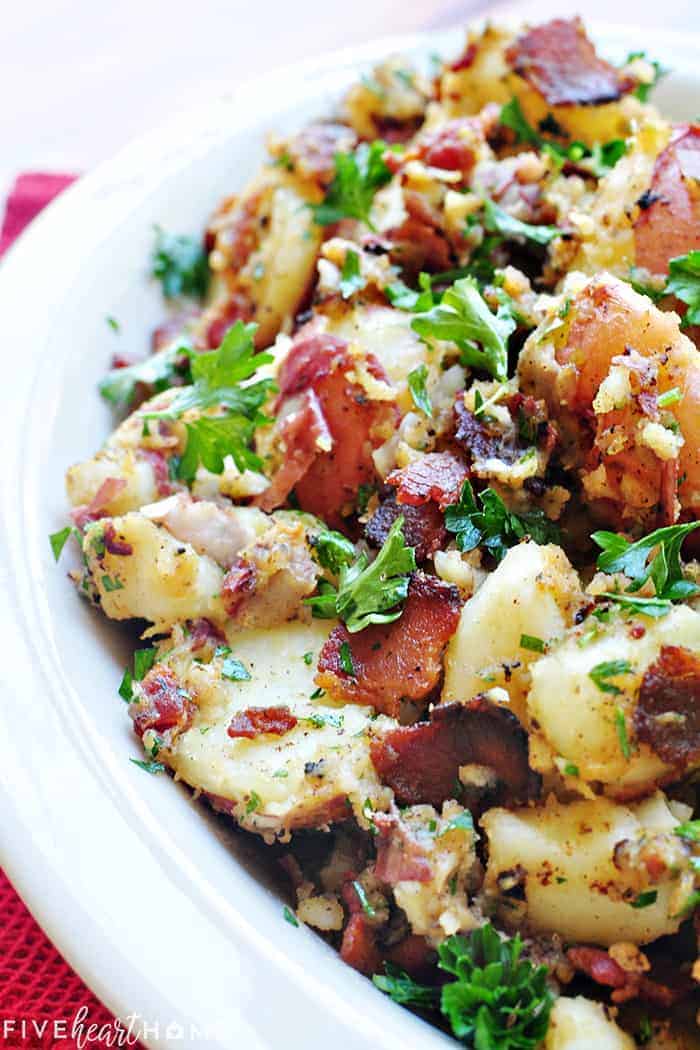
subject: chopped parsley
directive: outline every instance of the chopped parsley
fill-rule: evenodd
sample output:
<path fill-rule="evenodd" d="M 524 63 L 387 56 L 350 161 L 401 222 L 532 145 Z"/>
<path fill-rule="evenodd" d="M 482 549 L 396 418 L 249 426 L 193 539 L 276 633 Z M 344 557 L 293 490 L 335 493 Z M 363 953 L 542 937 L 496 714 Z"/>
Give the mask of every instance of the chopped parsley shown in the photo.
<path fill-rule="evenodd" d="M 105 591 L 109 593 L 115 591 L 123 589 L 125 585 L 116 577 L 111 577 L 108 575 L 102 575 L 101 581 Z"/>
<path fill-rule="evenodd" d="M 243 664 L 237 659 L 227 656 L 222 663 L 221 672 L 222 677 L 231 681 L 247 681 L 251 680 L 251 674 Z"/>
<path fill-rule="evenodd" d="M 261 804 L 261 800 L 259 796 L 255 791 L 251 791 L 250 796 L 245 808 L 246 816 L 257 810 Z"/>
<path fill-rule="evenodd" d="M 285 905 L 283 909 L 283 916 L 286 922 L 287 922 L 294 927 L 297 928 L 299 927 L 299 922 L 295 914 L 289 907 Z"/>
<path fill-rule="evenodd" d="M 484 203 L 484 225 L 487 232 L 498 234 L 507 239 L 515 238 L 522 238 L 543 245 L 549 244 L 554 238 L 561 236 L 561 232 L 556 226 L 546 225 L 533 225 L 522 221 L 512 216 L 505 210 L 491 200 L 487 198 Z"/>
<path fill-rule="evenodd" d="M 547 984 L 547 968 L 521 958 L 522 941 L 519 935 L 512 939 L 502 939 L 491 924 L 487 923 L 467 936 L 455 935 L 447 937 L 438 948 L 438 967 L 452 977 L 441 987 L 420 985 L 393 964 L 385 964 L 385 975 L 375 975 L 372 982 L 396 1002 L 426 1010 L 439 1010 L 447 1019 L 455 1036 L 466 1045 L 489 1050 L 533 1050 L 545 1038 L 554 997 Z"/>
<path fill-rule="evenodd" d="M 677 386 L 666 391 L 657 397 L 657 406 L 660 408 L 665 408 L 682 400 L 683 394 Z"/>
<path fill-rule="evenodd" d="M 546 644 L 544 640 L 536 636 L 532 636 L 527 634 L 521 634 L 520 641 L 520 647 L 535 652 L 544 653 Z"/>
<path fill-rule="evenodd" d="M 365 281 L 361 274 L 360 267 L 360 258 L 358 252 L 349 249 L 346 254 L 341 273 L 341 279 L 339 287 L 343 299 L 348 299 L 357 291 L 361 289 L 365 286 Z"/>
<path fill-rule="evenodd" d="M 589 676 L 600 691 L 614 695 L 621 695 L 623 691 L 613 682 L 608 680 L 612 678 L 630 673 L 632 669 L 631 664 L 626 660 L 613 660 L 600 663 L 590 670 Z"/>
<path fill-rule="evenodd" d="M 162 763 L 154 761 L 146 761 L 130 758 L 130 761 L 139 768 L 146 772 L 154 775 L 163 771 L 164 771 L 165 767 Z"/>
<path fill-rule="evenodd" d="M 348 675 L 354 678 L 356 675 L 352 654 L 349 644 L 346 642 L 342 642 L 339 651 L 339 659 L 342 670 Z"/>
<path fill-rule="evenodd" d="M 631 907 L 637 909 L 642 909 L 650 906 L 657 902 L 658 892 L 657 890 L 651 890 L 640 893 L 634 900 L 629 902 Z"/>
<path fill-rule="evenodd" d="M 152 275 L 161 282 L 163 293 L 168 300 L 184 295 L 202 299 L 208 287 L 209 275 L 208 260 L 203 246 L 199 240 L 190 236 L 169 234 L 156 226 L 156 242 L 152 257 Z"/>
<path fill-rule="evenodd" d="M 57 563 L 68 539 L 72 534 L 82 546 L 82 536 L 79 530 L 74 526 L 70 525 L 54 533 L 49 535 L 49 541 L 55 562 Z"/>
<path fill-rule="evenodd" d="M 120 330 L 120 325 L 117 319 L 112 316 L 108 315 L 105 317 L 105 321 L 110 328 L 117 334 Z"/>
<path fill-rule="evenodd" d="M 687 305 L 688 309 L 682 321 L 683 326 L 700 324 L 700 250 L 696 249 L 670 260 L 669 265 L 669 278 L 665 290 L 666 294 L 673 295 Z"/>
<path fill-rule="evenodd" d="M 476 280 L 472 277 L 465 277 L 455 281 L 453 285 L 445 291 L 439 304 L 413 318 L 411 327 L 423 338 L 428 337 L 455 343 L 461 351 L 461 358 L 464 365 L 488 371 L 493 377 L 502 381 L 507 378 L 508 351 L 508 339 L 517 326 L 506 304 L 500 304 L 494 315 L 479 292 Z"/>
<path fill-rule="evenodd" d="M 262 461 L 249 447 L 257 427 L 270 421 L 259 410 L 274 386 L 270 379 L 244 384 L 260 366 L 273 361 L 270 353 L 256 353 L 253 342 L 256 325 L 238 321 L 228 330 L 218 350 L 193 355 L 191 362 L 192 385 L 179 390 L 169 407 L 163 411 L 148 413 L 147 419 L 176 419 L 192 409 L 205 413 L 211 408 L 224 412 L 218 415 L 202 415 L 196 419 L 186 421 L 187 443 L 177 471 L 179 478 L 189 483 L 193 480 L 200 464 L 213 473 L 222 473 L 226 456 L 231 455 L 239 470 L 262 468 Z"/>
<path fill-rule="evenodd" d="M 311 666 L 313 662 L 313 653 L 310 651 L 303 653 L 303 660 L 306 665 Z"/>
<path fill-rule="evenodd" d="M 567 762 L 564 767 L 564 773 L 568 776 L 579 777 L 580 773 L 579 771 L 579 767 L 573 763 Z"/>
<path fill-rule="evenodd" d="M 457 548 L 464 552 L 483 546 L 500 562 L 509 549 L 528 535 L 537 543 L 558 542 L 558 528 L 539 509 L 518 515 L 509 510 L 495 491 L 489 488 L 479 494 L 480 509 L 477 504 L 470 480 L 465 480 L 458 503 L 447 506 L 445 513 L 445 524 L 447 529 L 456 535 Z"/>
<path fill-rule="evenodd" d="M 685 840 L 692 842 L 700 842 L 700 820 L 693 820 L 679 824 L 674 828 L 674 833 Z"/>
<path fill-rule="evenodd" d="M 132 402 L 138 384 L 145 385 L 157 392 L 170 388 L 177 379 L 186 382 L 190 382 L 190 362 L 193 352 L 187 345 L 177 345 L 151 355 L 143 360 L 122 368 L 114 368 L 100 381 L 98 388 L 102 397 L 114 405 L 127 406 Z"/>
<path fill-rule="evenodd" d="M 649 63 L 653 68 L 654 72 L 652 81 L 644 83 L 639 83 L 634 92 L 635 97 L 641 102 L 646 103 L 649 98 L 651 93 L 658 83 L 661 78 L 668 74 L 669 70 L 665 68 L 656 60 L 650 60 L 647 56 L 644 50 L 632 52 L 626 57 L 625 66 L 636 60 L 642 60 Z"/>
<path fill-rule="evenodd" d="M 358 880 L 354 880 L 352 884 L 363 911 L 367 916 L 369 918 L 374 918 L 376 915 L 376 911 L 369 901 L 363 886 Z"/>
<path fill-rule="evenodd" d="M 117 693 L 125 702 L 130 703 L 134 701 L 133 685 L 134 681 L 140 681 L 152 668 L 156 660 L 157 652 L 155 647 L 135 650 L 133 660 L 133 673 L 130 668 L 126 667 Z"/>
<path fill-rule="evenodd" d="M 408 373 L 407 381 L 411 396 L 415 406 L 426 416 L 431 418 L 433 414 L 432 406 L 426 384 L 428 369 L 426 363 L 422 363 Z"/>
<path fill-rule="evenodd" d="M 351 564 L 345 564 L 340 567 L 338 589 L 323 581 L 319 585 L 319 594 L 303 601 L 312 608 L 313 615 L 325 618 L 337 616 L 344 621 L 350 633 L 355 633 L 372 624 L 393 622 L 401 615 L 403 603 L 408 593 L 409 575 L 416 567 L 414 547 L 406 546 L 403 535 L 403 516 L 396 519 L 375 559 L 371 563 L 364 552 Z"/>
<path fill-rule="evenodd" d="M 344 218 L 353 218 L 364 222 L 373 230 L 370 214 L 375 192 L 391 179 L 391 172 L 384 160 L 385 143 L 379 140 L 369 144 L 361 143 L 354 152 L 336 153 L 334 160 L 335 174 L 322 203 L 311 207 L 316 223 L 323 226 L 337 222 Z"/>
<path fill-rule="evenodd" d="M 457 830 L 474 832 L 474 825 L 472 816 L 469 810 L 465 810 L 449 820 L 441 832 L 440 837 L 452 831 Z"/>
<path fill-rule="evenodd" d="M 617 533 L 602 531 L 594 532 L 591 538 L 602 551 L 597 560 L 597 567 L 607 573 L 623 573 L 632 580 L 625 592 L 606 593 L 599 596 L 615 602 L 628 610 L 640 612 L 653 617 L 663 616 L 670 610 L 672 601 L 685 599 L 700 593 L 700 587 L 685 578 L 680 558 L 680 551 L 686 536 L 699 526 L 700 521 L 687 524 L 670 526 L 658 529 L 632 544 Z M 634 596 L 649 580 L 653 582 L 656 594 L 649 598 Z"/>
<path fill-rule="evenodd" d="M 341 533 L 333 530 L 325 530 L 311 537 L 310 543 L 316 558 L 320 565 L 337 577 L 343 567 L 350 564 L 356 557 L 355 545 Z"/>
<path fill-rule="evenodd" d="M 631 756 L 631 749 L 628 735 L 625 715 L 623 709 L 617 706 L 614 713 L 616 731 L 621 752 L 626 760 L 629 760 Z"/>

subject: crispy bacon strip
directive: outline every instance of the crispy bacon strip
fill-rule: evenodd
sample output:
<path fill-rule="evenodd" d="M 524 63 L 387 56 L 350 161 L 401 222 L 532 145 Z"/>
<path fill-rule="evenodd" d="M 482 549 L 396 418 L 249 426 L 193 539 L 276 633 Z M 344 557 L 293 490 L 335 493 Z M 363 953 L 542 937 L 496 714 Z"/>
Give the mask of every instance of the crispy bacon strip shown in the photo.
<path fill-rule="evenodd" d="M 403 533 L 406 544 L 414 548 L 416 560 L 420 563 L 443 546 L 447 536 L 443 515 L 436 503 L 429 502 L 417 507 L 406 504 L 399 505 L 393 496 L 382 502 L 366 526 L 365 535 L 368 542 L 379 549 L 385 541 L 393 524 L 399 516 L 403 516 Z"/>
<path fill-rule="evenodd" d="M 142 737 L 146 730 L 152 729 L 159 733 L 169 730 L 177 730 L 179 734 L 189 728 L 195 709 L 195 705 L 181 686 L 175 674 L 169 669 L 157 664 L 146 674 L 141 683 L 144 696 L 142 701 L 129 705 L 129 712 L 133 720 L 134 729 L 138 736 Z"/>
<path fill-rule="evenodd" d="M 226 636 L 216 625 L 206 618 L 199 618 L 189 624 L 190 632 L 190 647 L 193 652 L 198 652 L 206 646 L 209 645 L 215 646 L 226 642 Z"/>
<path fill-rule="evenodd" d="M 371 453 L 385 438 L 398 419 L 395 402 L 369 399 L 364 388 L 348 379 L 346 374 L 356 363 L 350 355 L 346 341 L 324 333 L 313 332 L 298 339 L 280 370 L 278 407 L 287 399 L 310 390 L 314 394 L 332 441 L 332 448 L 315 456 L 304 473 L 294 484 L 300 508 L 318 515 L 335 528 L 343 524 L 343 511 L 353 506 L 360 485 L 373 483 L 376 475 Z M 308 447 L 308 436 L 298 434 L 300 452 L 286 440 L 286 453 L 301 462 L 309 459 L 303 450 Z M 364 365 L 374 378 L 386 382 L 386 374 L 373 354 L 366 354 Z"/>
<path fill-rule="evenodd" d="M 274 475 L 270 485 L 253 503 L 268 512 L 281 505 L 295 486 L 311 468 L 316 458 L 324 448 L 332 447 L 333 440 L 329 430 L 316 393 L 311 389 L 287 399 L 286 413 L 278 425 L 280 439 L 286 451 L 283 463 Z"/>
<path fill-rule="evenodd" d="M 577 946 L 567 950 L 567 957 L 575 968 L 589 977 L 598 984 L 613 989 L 611 997 L 612 1001 L 620 1004 L 636 998 L 660 1007 L 669 1008 L 686 996 L 692 991 L 693 983 L 683 975 L 674 975 L 673 985 L 663 980 L 655 979 L 641 973 L 627 972 L 603 949 L 586 946 Z"/>
<path fill-rule="evenodd" d="M 202 349 L 215 349 L 219 347 L 225 335 L 237 320 L 250 321 L 253 316 L 254 310 L 253 304 L 247 295 L 240 291 L 234 291 L 220 309 L 215 317 L 211 319 L 204 335 Z"/>
<path fill-rule="evenodd" d="M 127 486 L 126 480 L 121 478 L 108 477 L 99 487 L 95 495 L 89 503 L 77 506 L 69 513 L 73 521 L 78 528 L 84 529 L 87 524 L 97 520 L 104 515 L 107 507 Z"/>
<path fill-rule="evenodd" d="M 622 988 L 627 984 L 628 974 L 605 950 L 586 946 L 578 946 L 569 949 L 567 953 L 568 959 L 576 969 L 588 976 L 598 984 L 613 988 Z"/>
<path fill-rule="evenodd" d="M 351 915 L 343 933 L 340 951 L 340 955 L 344 962 L 366 976 L 370 976 L 380 970 L 382 958 L 376 943 L 374 931 L 369 925 L 365 916 L 361 913 L 356 913 Z"/>
<path fill-rule="evenodd" d="M 422 882 L 430 882 L 433 873 L 429 860 L 415 837 L 400 817 L 399 812 L 395 810 L 389 813 L 377 813 L 373 818 L 378 834 L 376 840 L 377 856 L 375 866 L 375 873 L 378 878 L 390 885 L 406 880 Z"/>
<path fill-rule="evenodd" d="M 638 739 L 647 744 L 667 763 L 682 768 L 698 761 L 700 757 L 700 658 L 689 649 L 679 646 L 663 646 L 657 660 L 644 672 L 634 716 L 634 728 Z"/>
<path fill-rule="evenodd" d="M 372 705 L 380 712 L 393 716 L 399 715 L 403 699 L 418 701 L 426 699 L 438 684 L 442 673 L 442 653 L 458 624 L 461 602 L 457 589 L 433 577 L 417 572 L 412 576 L 402 616 L 392 623 L 373 625 L 352 636 L 343 624 L 333 629 L 321 652 L 315 682 L 336 700 Z M 355 674 L 349 674 L 343 665 L 344 645 L 349 648 Z"/>
<path fill-rule="evenodd" d="M 399 804 L 428 803 L 438 807 L 446 800 L 460 794 L 459 767 L 474 764 L 490 767 L 498 778 L 499 788 L 496 792 L 499 801 L 523 801 L 538 795 L 542 780 L 528 766 L 528 736 L 512 712 L 481 697 L 477 697 L 464 704 L 454 703 L 435 707 L 431 712 L 429 721 L 391 730 L 373 739 L 370 746 L 371 759 L 382 782 L 391 787 Z"/>
<path fill-rule="evenodd" d="M 133 546 L 125 540 L 118 539 L 116 531 L 111 521 L 104 526 L 103 535 L 103 540 L 105 549 L 114 555 L 121 556 L 128 556 L 133 554 Z"/>
<path fill-rule="evenodd" d="M 466 408 L 463 398 L 460 394 L 455 402 L 454 415 L 455 430 L 454 438 L 459 447 L 465 451 L 471 463 L 496 457 L 506 463 L 512 463 L 522 454 L 522 448 L 514 441 L 505 437 L 501 431 L 491 428 L 491 426 Z"/>
<path fill-rule="evenodd" d="M 245 599 L 255 592 L 257 581 L 257 571 L 255 565 L 241 558 L 237 558 L 224 578 L 221 590 L 221 597 L 228 616 L 234 617 Z"/>
<path fill-rule="evenodd" d="M 435 130 L 426 134 L 418 146 L 418 155 L 427 165 L 442 169 L 462 172 L 466 179 L 472 171 L 476 159 L 469 132 L 476 125 L 472 118 L 458 118 L 447 122 Z"/>
<path fill-rule="evenodd" d="M 262 734 L 281 736 L 293 729 L 297 724 L 297 719 L 291 712 L 287 705 L 266 707 L 251 707 L 236 713 L 233 717 L 227 731 L 229 737 L 252 739 Z"/>
<path fill-rule="evenodd" d="M 632 78 L 623 78 L 613 66 L 599 57 L 586 33 L 580 18 L 567 19 L 556 19 L 531 29 L 519 37 L 506 51 L 506 59 L 515 73 L 523 77 L 545 100 L 549 106 L 570 105 L 596 105 L 615 101 L 635 86 Z"/>
<path fill-rule="evenodd" d="M 700 197 L 695 180 L 700 176 L 700 124 L 684 124 L 675 127 L 669 144 L 656 159 L 650 186 L 644 200 L 651 202 L 641 210 L 634 224 L 635 254 L 636 265 L 656 274 L 667 274 L 670 259 L 696 249 L 700 249 Z"/>
<path fill-rule="evenodd" d="M 396 498 L 398 503 L 419 506 L 432 501 L 442 509 L 458 500 L 462 485 L 468 474 L 467 466 L 463 460 L 451 452 L 429 453 L 414 461 L 404 468 L 391 472 L 386 479 L 387 483 L 396 488 Z"/>
<path fill-rule="evenodd" d="M 449 269 L 453 262 L 451 248 L 442 226 L 440 217 L 426 201 L 424 196 L 415 191 L 408 190 L 404 191 L 404 204 L 408 216 L 400 225 L 386 232 L 392 243 L 391 254 L 392 260 L 409 274 L 416 274 L 420 271 L 439 272 Z"/>

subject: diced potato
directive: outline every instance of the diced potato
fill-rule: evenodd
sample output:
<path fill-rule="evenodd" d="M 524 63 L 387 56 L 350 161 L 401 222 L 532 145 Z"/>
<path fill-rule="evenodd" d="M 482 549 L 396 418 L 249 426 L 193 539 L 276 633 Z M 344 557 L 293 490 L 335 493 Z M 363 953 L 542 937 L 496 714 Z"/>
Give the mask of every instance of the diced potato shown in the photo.
<path fill-rule="evenodd" d="M 309 699 L 314 690 L 315 661 L 332 623 L 314 620 L 307 624 L 296 622 L 265 630 L 234 633 L 230 638 L 234 658 L 242 663 L 251 676 L 249 681 L 230 681 L 222 677 L 222 660 L 216 657 L 209 665 L 194 662 L 188 647 L 174 649 L 165 661 L 197 705 L 192 725 L 157 755 L 182 779 L 196 789 L 212 795 L 217 805 L 231 812 L 246 828 L 265 834 L 277 834 L 298 827 L 317 827 L 351 814 L 351 805 L 359 811 L 368 797 L 379 810 L 388 804 L 386 789 L 381 788 L 369 756 L 369 742 L 366 732 L 369 726 L 394 725 L 391 719 L 372 720 L 373 709 L 357 705 L 335 706 Z M 249 707 L 288 706 L 299 723 L 282 736 L 260 735 L 251 739 L 229 737 L 227 731 L 234 714 Z M 315 657 L 310 665 L 303 658 L 308 651 Z"/>
<path fill-rule="evenodd" d="M 540 652 L 520 645 L 524 635 L 534 637 L 545 643 L 562 635 L 571 624 L 582 599 L 578 578 L 562 550 L 554 545 L 542 546 L 529 541 L 512 548 L 500 564 L 463 608 L 458 628 L 447 649 L 445 661 L 445 680 L 442 701 L 464 701 L 498 684 L 508 692 L 513 709 L 521 718 L 524 714 L 524 702 L 530 679 L 530 666 L 541 657 Z"/>
<path fill-rule="evenodd" d="M 85 533 L 83 548 L 90 574 L 105 614 L 110 618 L 118 620 L 141 618 L 153 623 L 152 633 L 168 632 L 177 621 L 202 617 L 221 622 L 226 618 L 220 595 L 224 572 L 208 555 L 199 555 L 189 543 L 182 542 L 137 511 L 111 520 L 117 542 L 131 547 L 131 553 L 113 553 L 104 546 L 105 520 L 90 525 Z"/>
<path fill-rule="evenodd" d="M 602 1004 L 578 996 L 574 998 L 561 997 L 556 1000 L 550 1016 L 550 1024 L 542 1050 L 589 1050 L 594 1047 L 598 1050 L 634 1050 L 636 1045 L 634 1040 L 626 1033 L 608 1016 Z"/>
<path fill-rule="evenodd" d="M 590 623 L 572 632 L 569 638 L 536 663 L 532 669 L 532 687 L 527 698 L 528 714 L 554 755 L 575 766 L 582 780 L 603 782 L 609 795 L 623 798 L 649 790 L 671 770 L 646 744 L 637 744 L 634 737 L 633 718 L 637 695 L 646 668 L 657 659 L 663 645 L 679 645 L 700 652 L 700 615 L 686 606 L 676 606 L 666 616 L 653 620 L 643 617 L 645 630 L 641 639 L 630 636 L 628 619 L 619 618 L 606 625 L 598 625 L 599 635 L 583 646 L 579 643 Z M 604 691 L 590 675 L 596 667 L 611 661 L 628 661 L 632 671 L 602 683 L 621 692 Z M 630 754 L 626 758 L 620 740 L 622 715 L 624 716 Z"/>
<path fill-rule="evenodd" d="M 635 908 L 621 897 L 626 885 L 612 858 L 616 844 L 644 832 L 652 834 L 673 830 L 677 823 L 662 793 L 658 792 L 642 802 L 625 806 L 601 799 L 562 804 L 550 798 L 542 807 L 512 810 L 490 809 L 480 821 L 488 837 L 489 855 L 486 879 L 487 892 L 500 896 L 499 879 L 506 873 L 522 877 L 524 894 L 523 913 L 533 930 L 558 933 L 566 941 L 609 945 L 623 940 L 642 945 L 679 929 L 680 918 L 674 916 L 671 901 L 674 885 L 668 881 L 657 886 L 657 899 L 647 907 Z M 520 913 L 517 900 L 505 897 L 502 912 L 504 921 Z"/>

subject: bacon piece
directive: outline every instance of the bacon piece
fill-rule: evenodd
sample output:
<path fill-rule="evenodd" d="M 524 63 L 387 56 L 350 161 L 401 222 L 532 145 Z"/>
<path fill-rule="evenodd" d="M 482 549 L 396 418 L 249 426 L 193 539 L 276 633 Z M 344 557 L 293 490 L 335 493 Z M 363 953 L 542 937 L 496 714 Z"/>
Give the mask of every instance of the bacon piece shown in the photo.
<path fill-rule="evenodd" d="M 318 455 L 325 449 L 331 448 L 333 441 L 316 394 L 313 390 L 306 390 L 302 394 L 288 399 L 284 416 L 278 422 L 279 436 L 285 450 L 283 463 L 274 475 L 268 488 L 252 502 L 267 512 L 283 504 L 296 484 L 309 471 Z"/>
<path fill-rule="evenodd" d="M 323 188 L 332 181 L 335 173 L 334 158 L 336 153 L 350 152 L 358 141 L 354 130 L 346 125 L 330 123 L 313 123 L 305 127 L 286 144 L 286 151 L 298 173 L 305 177 L 315 179 Z"/>
<path fill-rule="evenodd" d="M 394 401 L 370 400 L 363 387 L 346 378 L 346 374 L 356 363 L 349 353 L 347 341 L 316 331 L 297 340 L 280 370 L 278 406 L 287 398 L 311 389 L 315 395 L 333 444 L 330 451 L 319 453 L 295 485 L 295 491 L 301 508 L 317 515 L 334 527 L 342 526 L 344 509 L 353 505 L 360 485 L 373 483 L 376 475 L 371 453 L 384 439 L 397 422 L 398 414 Z M 367 354 L 363 363 L 374 379 L 387 382 L 386 374 L 374 355 Z M 286 452 L 296 454 L 288 447 Z"/>
<path fill-rule="evenodd" d="M 430 863 L 418 841 L 400 817 L 398 810 L 390 813 L 378 813 L 372 818 L 378 833 L 376 841 L 377 852 L 375 872 L 378 878 L 392 886 L 400 881 L 409 880 L 425 883 L 431 880 L 433 873 Z"/>
<path fill-rule="evenodd" d="M 237 320 L 250 321 L 254 312 L 253 304 L 243 292 L 233 292 L 229 298 L 220 308 L 217 316 L 212 319 L 208 325 L 205 333 L 203 349 L 218 349 L 226 334 Z"/>
<path fill-rule="evenodd" d="M 431 712 L 429 721 L 395 729 L 374 738 L 370 745 L 371 759 L 382 782 L 391 787 L 399 804 L 428 803 L 438 807 L 447 799 L 455 797 L 460 766 L 471 764 L 483 765 L 493 770 L 500 783 L 495 795 L 503 802 L 524 801 L 539 794 L 541 778 L 528 767 L 528 736 L 513 713 L 481 697 L 476 697 L 465 704 L 453 703 L 435 707 Z"/>
<path fill-rule="evenodd" d="M 408 216 L 401 225 L 386 232 L 392 241 L 391 260 L 399 265 L 409 274 L 416 274 L 420 271 L 439 272 L 449 269 L 452 264 L 451 248 L 442 228 L 439 217 L 426 202 L 422 194 L 407 189 L 404 193 L 404 203 Z"/>
<path fill-rule="evenodd" d="M 471 67 L 476 57 L 478 49 L 475 41 L 468 41 L 462 53 L 449 67 L 450 71 L 455 72 L 459 72 Z"/>
<path fill-rule="evenodd" d="M 126 479 L 109 477 L 99 487 L 95 495 L 89 503 L 76 506 L 70 513 L 71 519 L 78 528 L 84 529 L 86 525 L 103 517 L 109 504 L 127 487 Z"/>
<path fill-rule="evenodd" d="M 154 353 L 169 346 L 175 340 L 184 335 L 187 325 L 202 314 L 200 307 L 191 307 L 185 310 L 179 311 L 169 317 L 154 329 L 151 336 L 151 347 Z"/>
<path fill-rule="evenodd" d="M 658 659 L 647 669 L 642 680 L 634 716 L 634 729 L 639 740 L 648 744 L 661 759 L 671 765 L 684 768 L 700 759 L 700 657 L 687 648 L 671 645 L 662 647 Z"/>
<path fill-rule="evenodd" d="M 491 429 L 488 423 L 476 416 L 466 408 L 461 394 L 457 399 L 454 410 L 455 422 L 454 440 L 467 454 L 471 462 L 493 458 L 497 458 L 506 463 L 511 463 L 518 459 L 523 451 L 514 440 L 505 437 L 500 431 Z"/>
<path fill-rule="evenodd" d="M 145 731 L 151 729 L 159 733 L 176 729 L 180 734 L 189 727 L 196 707 L 185 690 L 181 686 L 175 674 L 169 669 L 157 664 L 146 675 L 141 682 L 144 698 L 137 703 L 132 703 L 129 708 L 135 731 L 140 738 Z"/>
<path fill-rule="evenodd" d="M 675 127 L 668 146 L 657 156 L 647 197 L 651 203 L 640 212 L 634 224 L 635 254 L 636 265 L 656 274 L 667 274 L 670 259 L 700 248 L 700 195 L 697 190 L 697 183 L 685 173 L 691 169 L 691 160 L 700 164 L 700 124 L 683 124 Z"/>
<path fill-rule="evenodd" d="M 382 960 L 376 941 L 375 935 L 362 912 L 351 915 L 343 933 L 340 954 L 343 961 L 366 976 L 370 976 L 379 971 Z"/>
<path fill-rule="evenodd" d="M 410 581 L 407 599 L 401 617 L 392 623 L 372 625 L 352 636 L 344 625 L 334 628 L 322 649 L 315 682 L 335 699 L 373 706 L 383 713 L 393 716 L 399 715 L 402 700 L 420 701 L 428 697 L 440 681 L 444 648 L 456 629 L 459 619 L 461 602 L 456 588 L 433 577 L 416 572 Z M 354 671 L 354 676 L 344 670 L 340 651 L 346 644 L 350 649 Z"/>
<path fill-rule="evenodd" d="M 193 652 L 198 652 L 206 646 L 211 645 L 215 646 L 226 642 L 226 636 L 217 626 L 207 619 L 202 617 L 190 623 L 189 627 L 190 631 L 190 647 Z"/>
<path fill-rule="evenodd" d="M 397 503 L 418 506 L 433 501 L 442 509 L 458 500 L 462 485 L 468 474 L 467 467 L 463 460 L 450 452 L 429 453 L 410 463 L 407 467 L 391 472 L 386 479 L 387 483 L 395 487 Z"/>
<path fill-rule="evenodd" d="M 174 487 L 170 480 L 170 476 L 168 460 L 164 454 L 158 450 L 141 448 L 138 453 L 140 458 L 145 459 L 151 464 L 158 493 L 161 497 L 169 496 L 173 493 Z"/>
<path fill-rule="evenodd" d="M 245 738 L 252 739 L 261 734 L 268 734 L 276 736 L 282 736 L 294 728 L 297 724 L 297 719 L 291 712 L 288 706 L 251 707 L 236 713 L 233 717 L 227 731 L 230 738 Z"/>
<path fill-rule="evenodd" d="M 443 546 L 447 536 L 443 515 L 436 503 L 429 502 L 417 507 L 406 504 L 400 506 L 393 496 L 382 502 L 366 526 L 365 535 L 368 542 L 379 549 L 385 541 L 393 524 L 399 516 L 403 517 L 403 533 L 406 543 L 414 548 L 416 560 L 420 563 Z"/>
<path fill-rule="evenodd" d="M 133 546 L 126 541 L 118 539 L 114 526 L 112 522 L 108 522 L 104 527 L 103 534 L 103 540 L 105 549 L 114 555 L 121 556 L 128 556 L 133 554 Z"/>
<path fill-rule="evenodd" d="M 418 146 L 418 156 L 429 166 L 452 171 L 459 171 L 467 178 L 472 170 L 476 159 L 473 144 L 473 138 L 468 134 L 463 136 L 462 132 L 469 131 L 475 126 L 474 121 L 468 118 L 458 118 L 443 124 L 434 131 L 426 134 Z"/>
<path fill-rule="evenodd" d="M 571 19 L 554 19 L 542 25 L 534 27 L 519 37 L 506 51 L 505 56 L 512 69 L 526 80 L 545 100 L 550 106 L 567 105 L 595 105 L 616 101 L 636 84 L 630 77 L 625 78 L 610 64 L 599 57 L 586 33 L 579 17 Z"/>
<path fill-rule="evenodd" d="M 586 946 L 579 946 L 568 949 L 567 954 L 568 959 L 576 969 L 588 976 L 600 985 L 613 988 L 622 988 L 627 984 L 628 974 L 605 950 Z"/>
<path fill-rule="evenodd" d="M 221 590 L 221 597 L 228 616 L 234 617 L 245 599 L 254 593 L 257 585 L 257 572 L 255 566 L 241 558 L 237 558 L 224 578 Z"/>

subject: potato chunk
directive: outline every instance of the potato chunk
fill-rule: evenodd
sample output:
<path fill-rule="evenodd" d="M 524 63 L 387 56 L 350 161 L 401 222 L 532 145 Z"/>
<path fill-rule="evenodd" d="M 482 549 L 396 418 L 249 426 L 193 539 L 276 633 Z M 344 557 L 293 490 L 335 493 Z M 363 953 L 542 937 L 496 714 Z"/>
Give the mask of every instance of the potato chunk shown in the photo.
<path fill-rule="evenodd" d="M 648 906 L 635 909 L 623 896 L 626 888 L 637 890 L 626 885 L 613 860 L 615 845 L 644 831 L 652 834 L 672 830 L 677 823 L 663 795 L 659 792 L 642 802 L 627 807 L 602 799 L 563 804 L 551 799 L 542 807 L 516 810 L 490 809 L 481 820 L 488 837 L 489 857 L 486 879 L 486 890 L 498 897 L 505 893 L 504 875 L 511 886 L 514 878 L 524 891 L 523 913 L 533 930 L 558 933 L 566 941 L 609 945 L 622 940 L 642 945 L 679 929 L 680 919 L 671 913 L 672 883 L 658 884 L 656 900 Z M 514 917 L 517 909 L 516 897 L 504 897 L 503 918 Z"/>
<path fill-rule="evenodd" d="M 578 578 L 562 550 L 554 545 L 542 546 L 529 541 L 511 549 L 498 567 L 463 608 L 459 625 L 446 653 L 443 701 L 465 701 L 496 684 L 508 691 L 515 714 L 524 716 L 524 701 L 530 679 L 530 667 L 541 654 L 521 645 L 522 636 L 536 637 L 544 642 L 563 634 L 572 623 L 575 612 L 582 599 Z"/>
<path fill-rule="evenodd" d="M 589 1000 L 582 996 L 573 998 L 561 997 L 555 1002 L 550 1018 L 549 1028 L 542 1050 L 589 1050 L 593 1045 L 598 1050 L 634 1050 L 635 1041 L 607 1016 L 602 1004 Z"/>

